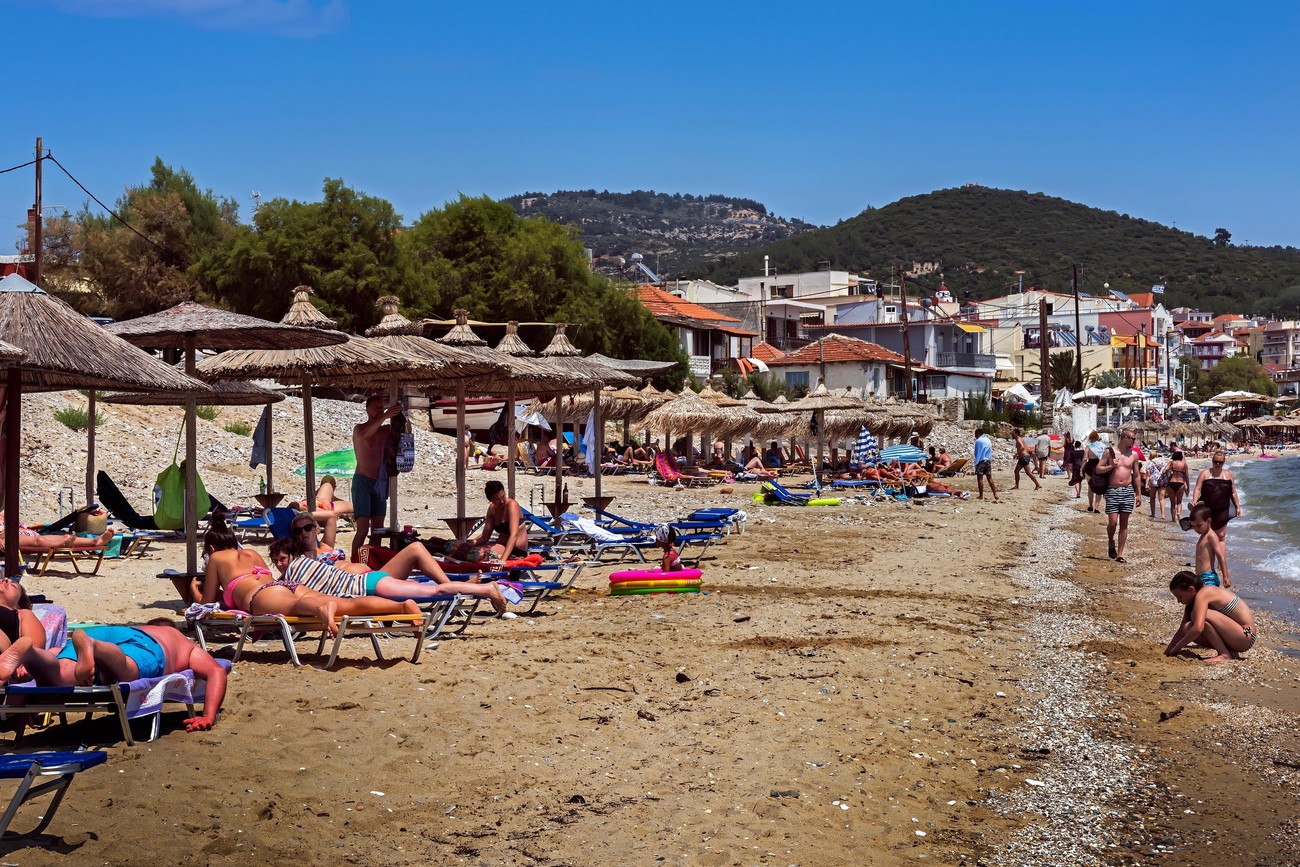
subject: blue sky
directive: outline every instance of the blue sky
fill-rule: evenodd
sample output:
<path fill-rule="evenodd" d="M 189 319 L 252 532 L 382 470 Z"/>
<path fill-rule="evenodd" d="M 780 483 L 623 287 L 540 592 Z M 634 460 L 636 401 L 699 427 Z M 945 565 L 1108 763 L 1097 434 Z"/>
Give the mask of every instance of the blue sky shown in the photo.
<path fill-rule="evenodd" d="M 0 0 L 9 54 L 9 116 L 0 129 L 0 169 L 31 159 L 36 135 L 95 194 L 108 202 L 147 178 L 154 156 L 191 171 L 200 185 L 250 205 L 251 192 L 315 201 L 327 176 L 391 201 L 408 222 L 455 196 L 585 188 L 727 194 L 756 198 L 775 213 L 827 225 L 900 198 L 969 182 L 1045 193 L 1210 235 L 1226 226 L 1237 243 L 1300 245 L 1300 78 L 1293 51 L 1300 34 L 1300 3 L 893 3 L 465 3 L 400 0 Z M 0 175 L 0 218 L 16 226 L 33 198 L 31 169 Z M 87 197 L 47 164 L 45 203 L 77 209 Z M 11 252 L 13 242 L 0 232 L 0 252 Z"/>

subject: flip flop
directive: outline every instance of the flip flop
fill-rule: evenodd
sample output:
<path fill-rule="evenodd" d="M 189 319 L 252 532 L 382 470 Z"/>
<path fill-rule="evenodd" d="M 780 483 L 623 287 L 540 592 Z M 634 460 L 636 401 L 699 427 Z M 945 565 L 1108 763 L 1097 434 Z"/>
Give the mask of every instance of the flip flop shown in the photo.
<path fill-rule="evenodd" d="M 1116 562 L 1125 564 L 1129 561 L 1125 558 L 1121 556 L 1115 558 Z"/>
<path fill-rule="evenodd" d="M 1117 559 L 1118 556 L 1116 547 L 1113 545 L 1108 546 L 1108 555 L 1110 559 Z"/>

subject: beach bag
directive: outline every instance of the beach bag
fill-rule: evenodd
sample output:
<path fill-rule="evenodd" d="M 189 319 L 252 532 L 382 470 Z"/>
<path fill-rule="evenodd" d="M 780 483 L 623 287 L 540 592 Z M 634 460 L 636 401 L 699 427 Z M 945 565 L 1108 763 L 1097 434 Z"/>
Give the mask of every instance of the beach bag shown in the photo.
<path fill-rule="evenodd" d="M 1094 494 L 1103 495 L 1109 486 L 1110 476 L 1114 468 L 1104 473 L 1099 473 L 1094 466 L 1092 474 L 1089 478 L 1088 483 L 1089 490 Z M 1111 451 L 1107 448 L 1107 452 Z"/>
<path fill-rule="evenodd" d="M 415 439 L 408 423 L 406 431 L 402 432 L 399 439 L 396 460 L 396 468 L 399 473 L 407 473 L 413 470 L 415 463 Z"/>
<path fill-rule="evenodd" d="M 179 434 L 172 464 L 159 474 L 156 480 L 157 501 L 155 506 L 154 519 L 158 528 L 164 530 L 179 530 L 185 526 L 185 474 L 176 462 L 179 452 L 180 436 Z M 212 508 L 204 484 L 195 472 L 197 516 L 205 515 Z"/>

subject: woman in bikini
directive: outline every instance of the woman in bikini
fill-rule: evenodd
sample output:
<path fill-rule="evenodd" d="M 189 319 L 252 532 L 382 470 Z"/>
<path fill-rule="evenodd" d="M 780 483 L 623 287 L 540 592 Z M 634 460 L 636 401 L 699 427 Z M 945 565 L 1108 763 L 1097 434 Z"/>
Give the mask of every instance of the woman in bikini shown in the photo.
<path fill-rule="evenodd" d="M 323 476 L 315 496 L 314 504 L 309 504 L 307 500 L 301 500 L 295 504 L 299 511 L 309 514 L 314 520 L 322 525 L 324 538 L 327 544 L 333 546 L 337 533 L 338 517 L 353 514 L 353 503 L 335 498 L 337 481 L 333 476 L 328 474 Z"/>
<path fill-rule="evenodd" d="M 224 608 L 258 614 L 275 614 L 314 617 L 324 623 L 331 636 L 337 633 L 335 621 L 339 615 L 365 615 L 420 614 L 419 606 L 415 601 L 398 602 L 371 596 L 344 598 L 327 596 L 291 581 L 274 578 L 262 557 L 251 549 L 237 549 L 235 537 L 226 522 L 224 511 L 216 510 L 212 514 L 205 540 L 205 551 L 210 557 L 198 601 L 204 603 L 221 602 Z"/>
<path fill-rule="evenodd" d="M 1216 663 L 1239 658 L 1241 654 L 1251 649 L 1257 639 L 1254 617 L 1249 607 L 1234 591 L 1220 587 L 1205 585 L 1194 572 L 1180 571 L 1174 575 L 1170 583 L 1170 591 L 1185 608 L 1182 622 L 1165 651 L 1165 656 L 1175 656 L 1184 648 L 1194 643 L 1214 649 L 1215 654 L 1202 660 L 1208 663 Z"/>
<path fill-rule="evenodd" d="M 309 515 L 299 515 L 290 524 L 290 538 L 273 541 L 269 554 L 273 563 L 285 578 L 327 595 L 354 597 L 367 595 L 391 599 L 427 601 L 438 596 L 461 594 L 487 598 L 499 614 L 505 610 L 505 600 L 496 582 L 451 581 L 425 546 L 419 543 L 409 544 L 381 565 L 383 570 L 369 568 L 369 564 L 353 563 L 337 557 L 337 551 L 319 540 L 317 526 Z M 410 580 L 410 576 L 417 572 L 424 574 L 429 581 Z"/>
<path fill-rule="evenodd" d="M 62 548 L 70 548 L 76 550 L 88 550 L 101 548 L 111 542 L 114 534 L 111 529 L 96 537 L 82 537 L 75 534 L 42 534 L 20 523 L 19 528 L 19 548 L 21 553 L 42 553 Z M 0 539 L 4 538 L 4 524 L 0 521 Z"/>
<path fill-rule="evenodd" d="M 516 500 L 507 496 L 504 486 L 498 479 L 485 483 L 485 495 L 489 502 L 483 530 L 474 543 L 474 550 L 486 555 L 480 558 L 484 560 L 493 557 L 506 560 L 527 555 L 529 546 L 527 526 L 523 520 L 522 509 Z"/>
<path fill-rule="evenodd" d="M 34 646 L 45 647 L 46 633 L 40 619 L 32 610 L 32 605 L 25 590 L 19 583 L 8 578 L 0 578 L 0 653 L 21 637 L 30 637 Z"/>
<path fill-rule="evenodd" d="M 1177 522 L 1181 517 L 1182 500 L 1187 488 L 1188 476 L 1188 469 L 1184 454 L 1181 450 L 1175 449 L 1167 468 L 1167 479 L 1165 489 L 1170 501 L 1170 522 Z"/>

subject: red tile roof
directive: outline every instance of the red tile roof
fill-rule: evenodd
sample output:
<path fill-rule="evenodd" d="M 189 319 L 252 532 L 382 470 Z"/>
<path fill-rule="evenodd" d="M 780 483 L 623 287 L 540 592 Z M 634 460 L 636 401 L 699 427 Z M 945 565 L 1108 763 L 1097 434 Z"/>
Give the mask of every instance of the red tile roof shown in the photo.
<path fill-rule="evenodd" d="M 782 357 L 767 363 L 772 364 L 817 364 L 823 361 L 827 363 L 842 362 L 868 362 L 905 363 L 906 359 L 901 355 L 874 343 L 838 334 L 831 334 Z"/>
<path fill-rule="evenodd" d="M 732 333 L 753 333 L 746 331 L 736 332 L 734 326 L 739 324 L 741 320 L 718 313 L 702 305 L 687 301 L 652 286 L 643 285 L 636 288 L 637 299 L 657 318 L 697 320 L 704 323 L 732 326 Z"/>
<path fill-rule="evenodd" d="M 765 341 L 761 341 L 753 346 L 750 357 L 769 363 L 777 359 L 782 358 L 784 354 L 778 349 Z"/>

